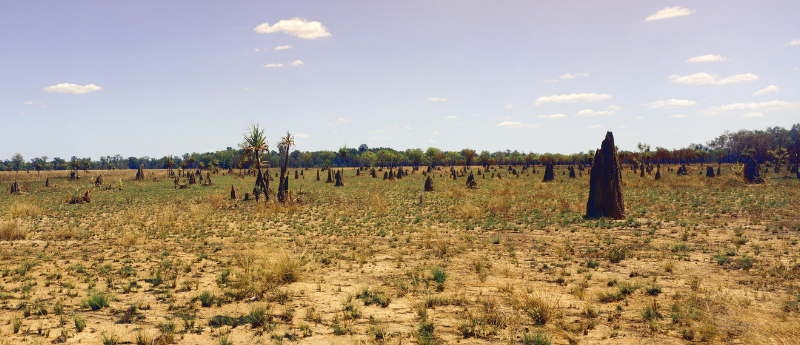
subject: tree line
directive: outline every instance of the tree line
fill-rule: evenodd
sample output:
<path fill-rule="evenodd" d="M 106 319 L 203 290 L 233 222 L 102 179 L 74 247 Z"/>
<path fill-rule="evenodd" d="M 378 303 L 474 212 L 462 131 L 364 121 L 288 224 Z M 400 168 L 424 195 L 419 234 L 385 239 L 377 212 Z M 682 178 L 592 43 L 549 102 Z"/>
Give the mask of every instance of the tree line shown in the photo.
<path fill-rule="evenodd" d="M 594 150 L 572 154 L 523 152 L 510 150 L 490 152 L 466 148 L 459 151 L 445 151 L 434 147 L 399 150 L 384 147 L 370 148 L 365 143 L 356 148 L 342 147 L 335 151 L 303 151 L 295 150 L 290 153 L 285 164 L 294 168 L 348 167 L 367 167 L 449 165 L 514 165 L 551 163 L 556 164 L 570 164 L 589 163 L 594 156 Z M 766 162 L 796 164 L 800 153 L 800 124 L 795 124 L 790 129 L 771 127 L 764 130 L 742 130 L 732 133 L 727 131 L 704 144 L 691 144 L 683 148 L 669 150 L 661 147 L 652 148 L 649 144 L 639 143 L 635 151 L 620 150 L 617 155 L 623 164 L 637 163 L 670 164 L 695 163 L 726 163 L 741 162 L 752 157 L 761 164 Z M 228 147 L 224 150 L 202 153 L 185 153 L 180 156 L 148 157 L 123 157 L 119 154 L 97 158 L 72 156 L 68 160 L 57 157 L 50 159 L 46 156 L 27 159 L 17 152 L 9 160 L 0 161 L 0 171 L 100 170 L 137 169 L 140 165 L 146 169 L 178 168 L 189 169 L 248 169 L 255 166 L 252 156 L 246 152 L 245 145 L 240 144 L 238 148 Z M 261 159 L 272 167 L 281 167 L 280 153 L 273 150 L 262 154 Z"/>

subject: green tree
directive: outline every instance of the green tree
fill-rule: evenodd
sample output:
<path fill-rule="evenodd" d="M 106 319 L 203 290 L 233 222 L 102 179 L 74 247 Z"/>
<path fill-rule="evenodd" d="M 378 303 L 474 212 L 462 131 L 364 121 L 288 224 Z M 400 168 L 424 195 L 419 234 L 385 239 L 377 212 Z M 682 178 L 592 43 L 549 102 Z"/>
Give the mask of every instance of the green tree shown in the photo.
<path fill-rule="evenodd" d="M 12 164 L 16 172 L 20 170 L 20 166 L 24 163 L 24 159 L 22 155 L 19 153 L 15 153 L 12 157 Z"/>
<path fill-rule="evenodd" d="M 265 202 L 269 199 L 268 176 L 264 179 L 261 168 L 261 153 L 269 150 L 266 138 L 264 134 L 264 130 L 259 128 L 258 123 L 251 123 L 247 133 L 244 134 L 244 148 L 246 156 L 251 154 L 255 163 L 258 176 L 256 183 L 256 188 L 260 189 L 265 194 Z"/>

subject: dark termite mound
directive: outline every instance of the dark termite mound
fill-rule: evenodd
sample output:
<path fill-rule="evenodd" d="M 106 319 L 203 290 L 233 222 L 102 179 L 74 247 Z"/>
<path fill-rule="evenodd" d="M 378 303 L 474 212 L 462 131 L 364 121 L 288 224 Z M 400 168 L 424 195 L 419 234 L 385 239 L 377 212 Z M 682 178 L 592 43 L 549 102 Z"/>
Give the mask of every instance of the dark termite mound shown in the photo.
<path fill-rule="evenodd" d="M 586 216 L 592 218 L 607 217 L 615 219 L 625 219 L 624 198 L 622 187 L 622 178 L 620 167 L 617 158 L 613 135 L 611 132 L 607 132 L 606 136 L 602 143 L 601 148 L 597 150 L 592 167 L 590 171 L 590 189 L 587 207 Z"/>
<path fill-rule="evenodd" d="M 429 176 L 428 176 L 425 182 L 424 189 L 424 191 L 434 191 L 434 189 L 431 177 Z"/>
<path fill-rule="evenodd" d="M 554 174 L 553 167 L 552 163 L 547 163 L 545 170 L 544 177 L 542 181 L 544 182 L 553 181 L 554 179 Z"/>
<path fill-rule="evenodd" d="M 766 182 L 763 177 L 762 178 L 760 167 L 758 163 L 757 163 L 753 157 L 745 164 L 743 174 L 748 183 L 758 184 Z"/>
<path fill-rule="evenodd" d="M 713 167 L 709 166 L 707 166 L 706 177 L 710 177 L 711 178 L 716 177 Z"/>

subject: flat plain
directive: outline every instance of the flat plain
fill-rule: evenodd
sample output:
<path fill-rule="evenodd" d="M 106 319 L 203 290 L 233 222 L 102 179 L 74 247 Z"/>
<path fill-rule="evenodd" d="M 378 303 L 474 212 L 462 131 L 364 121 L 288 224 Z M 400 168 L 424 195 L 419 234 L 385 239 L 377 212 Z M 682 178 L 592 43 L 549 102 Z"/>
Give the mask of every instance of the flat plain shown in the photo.
<path fill-rule="evenodd" d="M 689 176 L 679 176 L 662 165 L 662 180 L 623 171 L 626 220 L 584 219 L 588 188 L 588 169 L 572 179 L 565 175 L 566 167 L 556 167 L 556 181 L 542 182 L 543 166 L 512 176 L 504 165 L 477 176 L 482 167 L 471 167 L 478 184 L 476 190 L 465 187 L 466 175 L 453 180 L 447 167 L 432 172 L 435 191 L 420 196 L 425 178 L 419 171 L 391 181 L 346 167 L 343 188 L 325 182 L 328 172 L 304 169 L 298 180 L 290 168 L 290 203 L 243 201 L 244 193 L 253 189 L 255 178 L 233 172 L 211 175 L 214 185 L 176 189 L 165 170 L 146 170 L 146 181 L 134 181 L 135 170 L 82 171 L 80 180 L 68 180 L 68 172 L 0 173 L 0 271 L 0 344 L 80 343 L 85 344 L 261 344 L 304 343 L 327 344 L 377 343 L 638 344 L 726 343 L 790 344 L 800 340 L 799 238 L 800 224 L 800 180 L 769 172 L 766 185 L 747 185 L 724 164 L 719 177 L 704 177 L 705 167 L 691 164 Z M 65 201 L 89 190 L 91 203 L 70 204 Z M 22 195 L 6 195 L 15 178 L 25 189 Z M 239 199 L 229 197 L 232 185 Z M 94 185 L 99 174 L 106 183 Z"/>

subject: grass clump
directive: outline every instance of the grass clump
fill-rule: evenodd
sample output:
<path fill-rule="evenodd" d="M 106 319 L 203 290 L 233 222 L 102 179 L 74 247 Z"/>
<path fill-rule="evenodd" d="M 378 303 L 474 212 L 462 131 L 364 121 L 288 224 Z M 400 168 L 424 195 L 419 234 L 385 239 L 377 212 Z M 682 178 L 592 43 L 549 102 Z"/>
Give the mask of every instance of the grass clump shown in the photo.
<path fill-rule="evenodd" d="M 528 288 L 524 290 L 518 289 L 512 294 L 512 306 L 516 309 L 522 311 L 530 317 L 535 325 L 544 325 L 556 317 L 560 308 L 560 296 L 553 292 L 545 291 L 541 289 L 534 289 Z"/>
<path fill-rule="evenodd" d="M 87 307 L 94 311 L 99 310 L 103 308 L 109 307 L 109 298 L 104 293 L 96 291 L 91 291 L 87 296 L 81 303 L 82 307 L 86 308 Z"/>
<path fill-rule="evenodd" d="M 385 295 L 383 292 L 369 289 L 370 288 L 365 288 L 355 296 L 358 299 L 362 299 L 366 307 L 372 304 L 375 304 L 383 308 L 388 307 L 391 301 L 391 298 Z"/>
<path fill-rule="evenodd" d="M 551 341 L 548 335 L 542 332 L 537 331 L 533 333 L 526 331 L 522 333 L 521 340 L 522 345 L 550 345 Z"/>
<path fill-rule="evenodd" d="M 27 232 L 24 228 L 19 221 L 12 221 L 0 225 L 0 240 L 7 241 L 24 240 L 27 236 Z"/>

